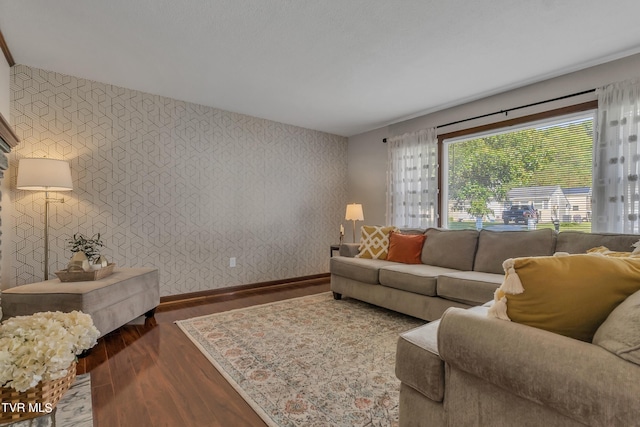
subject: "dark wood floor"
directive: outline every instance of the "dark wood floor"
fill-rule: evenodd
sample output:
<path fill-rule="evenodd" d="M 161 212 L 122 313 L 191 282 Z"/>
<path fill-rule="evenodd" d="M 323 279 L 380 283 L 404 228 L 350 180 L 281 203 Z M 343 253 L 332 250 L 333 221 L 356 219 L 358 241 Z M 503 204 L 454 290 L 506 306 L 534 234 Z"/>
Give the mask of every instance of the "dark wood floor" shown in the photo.
<path fill-rule="evenodd" d="M 78 373 L 91 372 L 94 426 L 107 427 L 130 426 L 140 427 L 149 426 L 217 426 L 234 427 L 266 425 L 173 322 L 183 319 L 322 292 L 329 291 L 329 278 L 320 282 L 292 284 L 216 296 L 208 300 L 197 300 L 161 306 L 153 319 L 144 325 L 123 327 L 101 338 L 88 356 L 79 360 Z"/>

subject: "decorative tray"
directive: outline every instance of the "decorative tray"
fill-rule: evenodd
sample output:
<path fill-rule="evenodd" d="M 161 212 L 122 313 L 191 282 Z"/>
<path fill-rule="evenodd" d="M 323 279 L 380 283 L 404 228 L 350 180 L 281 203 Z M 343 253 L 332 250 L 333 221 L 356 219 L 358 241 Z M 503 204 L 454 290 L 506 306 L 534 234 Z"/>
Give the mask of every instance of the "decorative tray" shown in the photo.
<path fill-rule="evenodd" d="M 99 280 L 108 276 L 112 274 L 116 263 L 110 263 L 105 267 L 103 267 L 97 270 L 93 270 L 86 272 L 82 271 L 76 272 L 70 272 L 66 270 L 56 271 L 55 274 L 60 280 L 62 282 L 94 281 Z"/>

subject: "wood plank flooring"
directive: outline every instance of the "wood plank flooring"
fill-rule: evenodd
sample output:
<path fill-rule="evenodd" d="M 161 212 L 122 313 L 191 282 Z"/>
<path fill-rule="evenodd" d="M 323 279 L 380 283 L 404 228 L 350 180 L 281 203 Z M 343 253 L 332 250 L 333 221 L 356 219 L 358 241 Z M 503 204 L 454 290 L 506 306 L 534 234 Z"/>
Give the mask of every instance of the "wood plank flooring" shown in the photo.
<path fill-rule="evenodd" d="M 126 325 L 100 339 L 89 355 L 78 362 L 78 373 L 91 372 L 94 423 L 95 427 L 196 426 L 222 426 L 226 427 L 267 426 L 260 418 L 173 322 L 178 320 L 328 291 L 329 278 L 318 281 L 297 283 L 240 292 L 161 306 L 153 319 L 149 320 L 143 325 Z"/>

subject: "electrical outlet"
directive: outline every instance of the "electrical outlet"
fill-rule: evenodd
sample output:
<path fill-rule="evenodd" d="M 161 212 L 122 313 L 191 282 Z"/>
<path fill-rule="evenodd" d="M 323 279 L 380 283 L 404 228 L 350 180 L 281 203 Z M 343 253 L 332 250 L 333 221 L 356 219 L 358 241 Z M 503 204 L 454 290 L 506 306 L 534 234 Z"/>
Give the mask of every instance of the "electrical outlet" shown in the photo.
<path fill-rule="evenodd" d="M 229 262 L 229 266 L 232 267 L 236 267 L 236 257 L 231 257 Z"/>

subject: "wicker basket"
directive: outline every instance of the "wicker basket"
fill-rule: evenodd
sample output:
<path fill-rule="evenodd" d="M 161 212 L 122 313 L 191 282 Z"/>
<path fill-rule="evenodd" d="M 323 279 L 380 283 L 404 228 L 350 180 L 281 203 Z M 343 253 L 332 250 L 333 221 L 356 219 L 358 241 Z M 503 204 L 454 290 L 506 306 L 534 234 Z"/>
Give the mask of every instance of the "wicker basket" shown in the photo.
<path fill-rule="evenodd" d="M 19 421 L 44 415 L 53 410 L 63 395 L 70 387 L 74 381 L 76 376 L 76 362 L 73 362 L 69 368 L 66 376 L 56 380 L 38 383 L 35 387 L 27 390 L 23 392 L 19 392 L 12 388 L 0 387 L 0 403 L 25 404 L 22 406 L 16 406 L 10 408 L 0 404 L 0 424 Z M 10 409 L 14 409 L 14 412 L 9 412 Z"/>
<path fill-rule="evenodd" d="M 95 281 L 106 277 L 112 274 L 114 270 L 115 263 L 110 263 L 105 267 L 95 270 L 86 272 L 82 271 L 76 272 L 71 272 L 64 270 L 54 272 L 61 282 Z"/>

